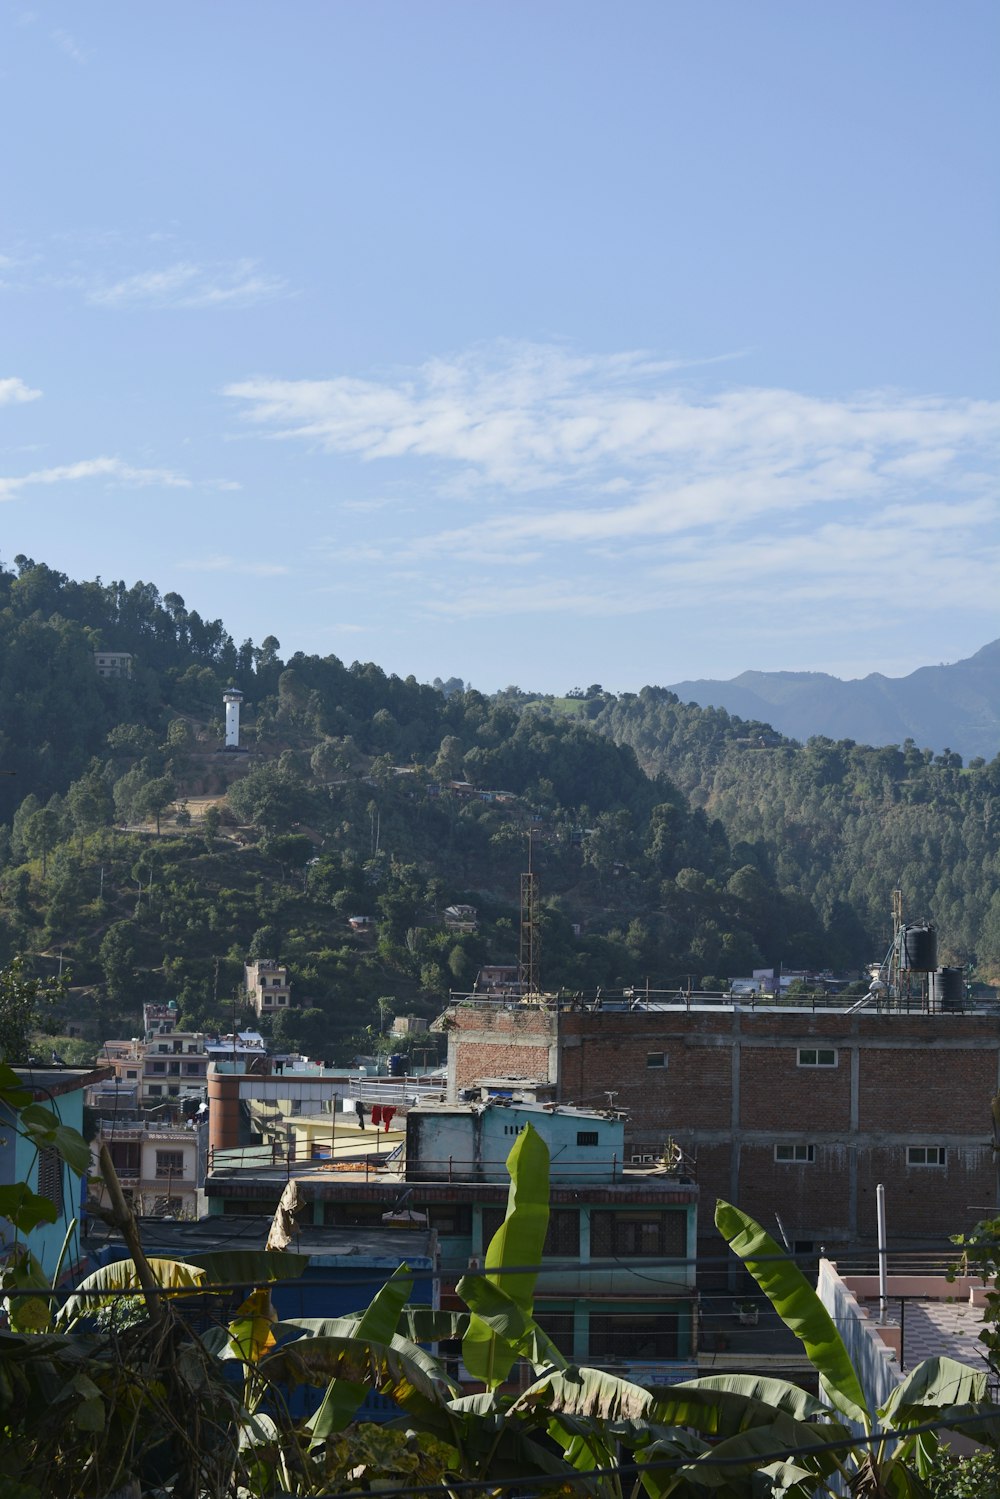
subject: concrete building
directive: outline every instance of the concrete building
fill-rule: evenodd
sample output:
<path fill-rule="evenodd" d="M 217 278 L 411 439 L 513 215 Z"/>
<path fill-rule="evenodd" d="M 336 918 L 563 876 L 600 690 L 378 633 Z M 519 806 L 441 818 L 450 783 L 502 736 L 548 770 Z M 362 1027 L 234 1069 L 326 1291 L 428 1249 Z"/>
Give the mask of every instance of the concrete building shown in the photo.
<path fill-rule="evenodd" d="M 793 1246 L 806 1253 L 871 1244 L 875 1234 L 875 1187 L 881 1181 L 890 1189 L 893 1239 L 945 1245 L 950 1234 L 968 1229 L 997 1198 L 989 1102 L 1000 1090 L 1000 1016 L 971 1013 L 876 1012 L 829 1000 L 825 1007 L 724 1003 L 700 1006 L 696 998 L 644 1007 L 596 1008 L 478 1001 L 473 997 L 453 1005 L 435 1025 L 448 1035 L 448 1099 L 456 1101 L 484 1075 L 549 1082 L 561 1101 L 591 1105 L 609 1095 L 628 1115 L 626 1155 L 660 1154 L 669 1140 L 681 1148 L 709 1204 L 718 1196 L 734 1202 L 768 1225 L 778 1213 Z"/>
<path fill-rule="evenodd" d="M 453 1285 L 471 1262 L 480 1263 L 505 1211 L 509 1180 L 503 1163 L 524 1123 L 531 1121 L 547 1141 L 552 1158 L 550 1223 L 536 1299 L 538 1319 L 569 1357 L 608 1366 L 646 1383 L 668 1382 L 690 1376 L 697 1366 L 695 1264 L 697 1188 L 674 1170 L 622 1168 L 623 1120 L 607 1112 L 495 1101 L 455 1108 L 428 1102 L 414 1105 L 405 1091 L 391 1108 L 394 1127 L 404 1118 L 406 1150 L 401 1130 L 361 1129 L 354 1112 L 337 1112 L 329 1094 L 344 1079 L 287 1075 L 256 1082 L 212 1067 L 209 1082 L 213 1150 L 204 1192 L 210 1216 L 271 1212 L 290 1176 L 295 1178 L 313 1224 L 375 1232 L 385 1227 L 435 1231 L 440 1247 L 442 1306 L 457 1306 Z M 283 1116 L 284 1132 L 253 1131 L 260 1143 L 240 1144 L 240 1121 L 258 1121 L 269 1106 L 280 1112 L 280 1095 L 293 1096 L 293 1110 Z M 357 1081 L 353 1087 L 390 1093 L 394 1082 Z M 294 1154 L 279 1144 L 292 1138 Z"/>
<path fill-rule="evenodd" d="M 137 1120 L 127 1121 L 101 1118 L 95 1140 L 95 1153 L 106 1143 L 126 1198 L 138 1215 L 192 1219 L 198 1218 L 198 1192 L 203 1183 L 207 1161 L 207 1122 L 203 1117 L 182 1125 Z"/>
<path fill-rule="evenodd" d="M 54 1149 L 38 1150 L 16 1130 L 16 1112 L 0 1104 L 0 1185 L 11 1186 L 21 1181 L 54 1203 L 57 1215 L 53 1223 L 39 1223 L 27 1237 L 27 1246 L 47 1276 L 53 1275 L 70 1224 L 79 1222 L 84 1180 L 65 1163 Z M 40 1068 L 14 1067 L 19 1083 L 31 1096 L 32 1101 L 54 1113 L 62 1124 L 82 1132 L 85 1089 L 112 1076 L 109 1068 Z M 83 1259 L 78 1227 L 72 1236 L 62 1272 L 69 1276 Z M 10 1222 L 0 1216 L 0 1261 L 6 1258 L 16 1239 Z"/>
<path fill-rule="evenodd" d="M 287 967 L 271 959 L 249 960 L 245 966 L 245 985 L 248 1002 L 259 1016 L 291 1006 L 291 993 Z"/>
<path fill-rule="evenodd" d="M 106 679 L 116 678 L 125 679 L 130 677 L 133 657 L 131 653 L 114 651 L 95 650 L 94 655 L 95 668 L 99 676 Z"/>
<path fill-rule="evenodd" d="M 173 1098 L 180 1100 L 193 1096 L 204 1097 L 208 1060 L 205 1047 L 205 1036 L 201 1033 L 173 1031 L 163 1035 L 153 1033 L 145 1043 L 140 1082 L 140 1103 L 145 1107 Z"/>

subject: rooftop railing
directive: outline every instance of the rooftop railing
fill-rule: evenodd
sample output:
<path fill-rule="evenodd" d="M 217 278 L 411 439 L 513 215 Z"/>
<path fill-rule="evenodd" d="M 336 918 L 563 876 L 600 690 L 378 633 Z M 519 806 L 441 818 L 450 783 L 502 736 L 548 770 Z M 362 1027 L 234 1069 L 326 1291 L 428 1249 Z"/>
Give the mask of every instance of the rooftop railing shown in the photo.
<path fill-rule="evenodd" d="M 639 988 L 588 995 L 551 995 L 523 996 L 513 992 L 488 995 L 474 992 L 450 991 L 449 1005 L 492 1011 L 502 1009 L 625 1014 L 671 1011 L 694 1011 L 709 1010 L 754 1012 L 758 1010 L 804 1013 L 827 1012 L 891 1015 L 895 1014 L 939 1016 L 944 1013 L 996 1013 L 998 1007 L 988 1002 L 968 1000 L 945 1011 L 922 996 L 914 995 L 893 999 L 822 992 L 735 994 L 731 991 L 708 991 L 680 989 L 659 990 Z"/>

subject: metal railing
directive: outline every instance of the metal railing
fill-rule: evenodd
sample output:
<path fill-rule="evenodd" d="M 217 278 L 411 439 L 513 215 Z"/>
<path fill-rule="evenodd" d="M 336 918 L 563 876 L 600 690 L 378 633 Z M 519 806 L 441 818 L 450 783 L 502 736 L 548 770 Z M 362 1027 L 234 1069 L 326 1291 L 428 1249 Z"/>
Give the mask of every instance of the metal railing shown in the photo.
<path fill-rule="evenodd" d="M 218 1150 L 211 1146 L 208 1155 L 209 1174 L 220 1177 L 242 1173 L 303 1175 L 318 1171 L 363 1175 L 367 1179 L 402 1166 L 404 1151 L 403 1142 L 394 1142 L 384 1154 L 379 1151 L 353 1154 L 351 1147 L 358 1139 L 358 1132 L 353 1131 L 350 1143 L 332 1133 L 329 1141 L 312 1140 L 308 1145 L 273 1141 L 250 1146 Z M 554 1186 L 574 1184 L 605 1186 L 641 1177 L 643 1183 L 688 1188 L 693 1184 L 690 1177 L 662 1166 L 662 1176 L 654 1175 L 660 1162 L 633 1166 L 615 1152 L 611 1156 L 584 1162 L 560 1162 L 557 1157 L 550 1163 L 550 1180 Z M 505 1157 L 483 1158 L 448 1156 L 410 1161 L 406 1179 L 426 1185 L 488 1184 L 505 1186 L 509 1181 Z"/>
<path fill-rule="evenodd" d="M 852 1012 L 885 1015 L 901 1014 L 939 1016 L 943 1013 L 983 1014 L 983 1007 L 970 1000 L 959 1010 L 943 1012 L 923 997 L 914 995 L 892 1000 L 882 997 L 867 1002 L 868 996 L 833 994 L 824 992 L 735 994 L 731 991 L 707 991 L 680 989 L 656 990 L 643 988 L 590 995 L 541 995 L 525 998 L 514 992 L 490 995 L 452 991 L 449 996 L 450 1007 L 479 1009 L 484 1011 L 515 1010 L 523 1013 L 530 1010 L 620 1014 L 674 1011 L 721 1010 L 807 1012 Z"/>

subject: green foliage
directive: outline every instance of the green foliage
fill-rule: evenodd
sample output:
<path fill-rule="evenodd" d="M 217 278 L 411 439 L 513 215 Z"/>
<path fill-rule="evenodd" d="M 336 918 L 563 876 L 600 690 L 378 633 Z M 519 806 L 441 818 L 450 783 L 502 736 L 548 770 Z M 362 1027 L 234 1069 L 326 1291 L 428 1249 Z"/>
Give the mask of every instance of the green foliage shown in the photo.
<path fill-rule="evenodd" d="M 26 975 L 23 958 L 15 957 L 6 968 L 0 971 L 0 1059 L 16 1063 L 26 1061 L 30 1048 L 30 1037 L 42 1022 L 44 1011 L 65 994 L 65 985 L 60 982 L 48 982 Z"/>
<path fill-rule="evenodd" d="M 505 1381 L 521 1350 L 527 1324 L 531 1323 L 536 1272 L 510 1273 L 514 1267 L 539 1265 L 541 1261 L 549 1220 L 549 1156 L 546 1144 L 529 1123 L 519 1135 L 505 1162 L 511 1179 L 505 1219 L 494 1235 L 485 1255 L 486 1281 L 483 1296 L 493 1293 L 489 1304 L 493 1315 L 488 1320 L 477 1311 L 478 1289 L 473 1277 L 464 1276 L 459 1289 L 474 1313 L 463 1341 L 463 1359 L 470 1372 L 492 1389 Z"/>
<path fill-rule="evenodd" d="M 963 1456 L 954 1456 L 946 1446 L 941 1447 L 925 1476 L 930 1499 L 1000 1499 L 1000 1452 L 986 1450 Z"/>

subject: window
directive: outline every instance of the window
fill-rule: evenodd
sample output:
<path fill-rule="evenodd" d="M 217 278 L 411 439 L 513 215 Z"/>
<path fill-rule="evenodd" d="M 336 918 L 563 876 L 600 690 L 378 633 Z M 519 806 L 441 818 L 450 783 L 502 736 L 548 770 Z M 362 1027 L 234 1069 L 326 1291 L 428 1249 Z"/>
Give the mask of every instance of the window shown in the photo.
<path fill-rule="evenodd" d="M 774 1146 L 774 1160 L 778 1163 L 815 1163 L 815 1146 L 811 1144 L 786 1144 Z"/>
<path fill-rule="evenodd" d="M 667 1059 L 665 1054 L 660 1052 L 646 1054 L 646 1068 L 665 1068 L 667 1064 Z"/>
<path fill-rule="evenodd" d="M 158 1084 L 153 1085 L 149 1085 L 147 1090 L 149 1097 L 159 1097 L 162 1093 L 162 1087 Z"/>
<path fill-rule="evenodd" d="M 149 1063 L 149 1070 L 151 1074 L 166 1074 L 167 1065 L 165 1062 L 157 1061 Z"/>
<path fill-rule="evenodd" d="M 907 1166 L 921 1166 L 944 1167 L 947 1163 L 947 1151 L 945 1147 L 939 1146 L 912 1146 L 907 1148 Z"/>
<path fill-rule="evenodd" d="M 550 1210 L 548 1229 L 543 1251 L 544 1256 L 569 1257 L 579 1256 L 579 1213 L 577 1209 L 556 1209 Z"/>
<path fill-rule="evenodd" d="M 561 1352 L 568 1356 L 572 1354 L 574 1342 L 574 1314 L 571 1309 L 559 1308 L 551 1309 L 543 1303 L 536 1303 L 535 1318 L 542 1329 L 553 1341 Z"/>
<path fill-rule="evenodd" d="M 576 1208 L 554 1208 L 550 1210 L 548 1228 L 542 1255 L 563 1258 L 579 1256 L 580 1244 L 579 1212 Z M 483 1251 L 487 1248 L 493 1236 L 504 1220 L 505 1210 L 499 1206 L 484 1206 L 481 1211 Z"/>
<path fill-rule="evenodd" d="M 127 1069 L 125 1074 L 127 1079 L 137 1079 L 138 1075 L 138 1071 L 135 1069 Z"/>
<path fill-rule="evenodd" d="M 596 1147 L 599 1142 L 599 1135 L 598 1131 L 577 1131 L 576 1142 L 578 1147 Z"/>
<path fill-rule="evenodd" d="M 426 1204 L 423 1210 L 427 1213 L 428 1227 L 443 1235 L 457 1235 L 470 1236 L 472 1229 L 472 1204 L 434 1203 Z M 399 1225 L 388 1225 L 393 1228 Z"/>
<path fill-rule="evenodd" d="M 836 1067 L 838 1063 L 838 1054 L 836 1049 L 828 1048 L 799 1048 L 797 1057 L 798 1067 Z"/>
<path fill-rule="evenodd" d="M 187 1075 L 199 1075 L 201 1068 L 201 1064 L 197 1062 L 188 1062 L 184 1064 L 184 1069 Z"/>
<path fill-rule="evenodd" d="M 686 1214 L 682 1211 L 658 1212 L 654 1210 L 625 1211 L 621 1212 L 597 1210 L 591 1212 L 591 1253 L 594 1258 L 613 1257 L 683 1257 L 686 1253 Z"/>
<path fill-rule="evenodd" d="M 183 1175 L 184 1157 L 183 1151 L 157 1150 L 156 1155 L 156 1178 L 178 1177 Z"/>
<path fill-rule="evenodd" d="M 53 1148 L 44 1148 L 39 1151 L 38 1160 L 38 1183 L 37 1190 L 40 1195 L 49 1198 L 55 1206 L 57 1214 L 61 1214 L 63 1207 L 63 1163 L 57 1151 Z"/>
<path fill-rule="evenodd" d="M 676 1308 L 669 1307 L 665 1309 L 645 1310 L 638 1314 L 633 1311 L 590 1312 L 588 1357 L 596 1362 L 612 1359 L 669 1359 L 677 1357 L 678 1339 L 678 1313 Z"/>

